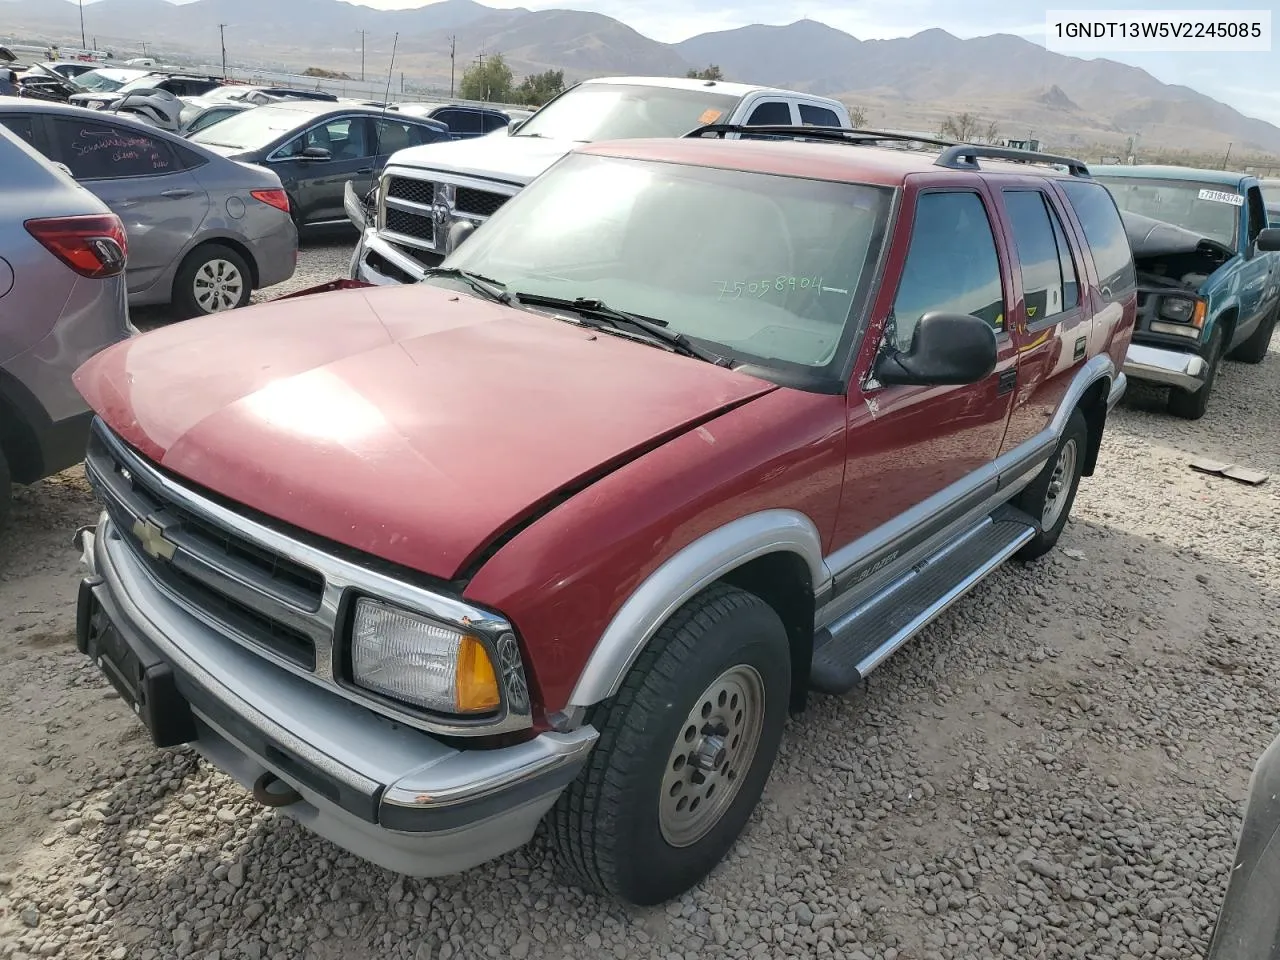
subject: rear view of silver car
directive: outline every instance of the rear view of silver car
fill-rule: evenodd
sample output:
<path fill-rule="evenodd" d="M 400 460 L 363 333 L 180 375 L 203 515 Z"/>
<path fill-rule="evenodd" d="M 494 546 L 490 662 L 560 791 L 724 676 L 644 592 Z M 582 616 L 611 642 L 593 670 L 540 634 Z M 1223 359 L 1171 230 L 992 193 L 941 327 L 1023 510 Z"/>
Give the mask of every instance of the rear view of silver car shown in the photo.
<path fill-rule="evenodd" d="M 298 240 L 287 196 L 275 172 L 228 159 L 187 140 L 125 116 L 24 99 L 0 98 L 0 122 L 50 159 L 65 165 L 77 181 L 103 200 L 123 220 L 130 244 L 127 284 L 131 306 L 173 303 L 176 315 L 187 318 L 247 305 L 254 290 L 288 280 L 296 269 Z"/>
<path fill-rule="evenodd" d="M 90 413 L 71 381 L 72 372 L 95 353 L 129 335 L 124 272 L 128 245 L 123 225 L 105 204 L 8 131 L 0 128 L 0 307 L 0 525 L 9 514 L 11 483 L 32 483 L 83 460 Z"/>

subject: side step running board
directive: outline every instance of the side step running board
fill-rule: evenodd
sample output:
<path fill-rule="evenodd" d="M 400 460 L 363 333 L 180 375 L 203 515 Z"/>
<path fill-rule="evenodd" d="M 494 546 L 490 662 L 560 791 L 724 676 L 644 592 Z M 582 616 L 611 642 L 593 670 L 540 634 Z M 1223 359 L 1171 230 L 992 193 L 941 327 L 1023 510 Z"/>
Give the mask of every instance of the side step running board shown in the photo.
<path fill-rule="evenodd" d="M 868 673 L 1008 559 L 1038 533 L 1038 524 L 1030 516 L 1006 506 L 955 538 L 863 604 L 817 632 L 809 685 L 822 693 L 843 694 L 856 687 Z"/>

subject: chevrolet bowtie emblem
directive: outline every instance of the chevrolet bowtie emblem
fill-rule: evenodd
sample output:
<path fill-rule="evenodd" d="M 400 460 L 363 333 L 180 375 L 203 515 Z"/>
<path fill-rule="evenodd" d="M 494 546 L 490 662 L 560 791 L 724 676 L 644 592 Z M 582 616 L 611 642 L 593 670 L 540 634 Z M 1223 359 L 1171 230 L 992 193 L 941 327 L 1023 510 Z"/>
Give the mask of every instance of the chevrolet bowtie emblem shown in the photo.
<path fill-rule="evenodd" d="M 162 528 L 148 519 L 140 518 L 133 525 L 132 532 L 137 537 L 144 552 L 153 558 L 158 559 L 171 560 L 176 552 L 176 545 L 164 537 Z"/>

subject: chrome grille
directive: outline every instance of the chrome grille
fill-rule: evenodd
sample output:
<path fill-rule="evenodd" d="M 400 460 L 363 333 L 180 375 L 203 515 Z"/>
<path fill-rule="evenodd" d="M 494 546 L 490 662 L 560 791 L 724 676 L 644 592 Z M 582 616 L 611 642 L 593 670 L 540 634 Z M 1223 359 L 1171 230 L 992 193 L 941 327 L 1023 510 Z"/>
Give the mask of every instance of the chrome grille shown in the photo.
<path fill-rule="evenodd" d="M 386 220 L 385 227 L 390 232 L 413 238 L 429 244 L 434 244 L 435 237 L 434 224 L 430 216 L 416 213 L 388 206 L 386 210 Z"/>
<path fill-rule="evenodd" d="M 86 473 L 118 532 L 155 580 L 205 620 L 248 643 L 260 647 L 310 672 L 317 668 L 316 639 L 295 625 L 265 614 L 233 590 L 218 590 L 233 583 L 248 584 L 261 595 L 300 612 L 320 610 L 325 584 L 322 575 L 206 521 L 124 466 L 100 427 L 95 427 L 90 438 L 86 461 Z M 167 558 L 154 551 L 159 544 L 167 552 L 171 543 L 173 551 Z"/>
<path fill-rule="evenodd" d="M 387 178 L 387 197 L 404 200 L 430 207 L 434 200 L 434 182 L 394 176 Z"/>
<path fill-rule="evenodd" d="M 459 213 L 486 218 L 492 216 L 510 197 L 506 195 L 478 189 L 465 187 L 457 187 L 456 192 L 455 208 Z"/>
<path fill-rule="evenodd" d="M 332 693 L 408 725 L 431 732 L 457 736 L 485 735 L 527 729 L 533 720 L 519 650 L 509 622 L 450 593 L 395 578 L 275 529 L 197 492 L 153 465 L 95 418 L 85 461 L 86 472 L 111 521 L 110 529 L 155 584 L 174 603 L 221 634 Z M 429 713 L 364 692 L 351 681 L 345 659 L 342 613 L 351 594 L 376 597 L 445 624 L 463 625 L 486 645 L 492 662 L 503 669 L 503 703 L 495 714 L 471 718 Z"/>

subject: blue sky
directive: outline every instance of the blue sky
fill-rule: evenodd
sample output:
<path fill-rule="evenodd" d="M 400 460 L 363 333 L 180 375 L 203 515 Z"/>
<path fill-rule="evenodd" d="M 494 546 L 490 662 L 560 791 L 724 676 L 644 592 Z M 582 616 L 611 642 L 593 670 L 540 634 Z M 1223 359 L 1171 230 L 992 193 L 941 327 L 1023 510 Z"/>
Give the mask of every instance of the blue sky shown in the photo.
<path fill-rule="evenodd" d="M 481 0 L 492 7 L 563 8 L 590 10 L 613 16 L 654 39 L 672 42 L 706 31 L 729 29 L 751 23 L 785 24 L 808 16 L 864 39 L 902 37 L 937 26 L 963 38 L 1000 32 L 1017 34 L 1043 44 L 1046 9 L 1167 9 L 1202 10 L 1216 6 L 1236 10 L 1265 9 L 1275 0 L 1203 0 L 1198 4 L 1163 0 L 1128 0 L 1118 3 L 1061 0 L 1051 4 L 1021 0 L 890 0 L 732 0 Z M 1280 48 L 1267 53 L 1222 54 L 1210 53 L 1108 54 L 1111 58 L 1143 67 L 1164 82 L 1186 84 L 1227 103 L 1244 113 L 1280 124 Z M 386 9 L 424 6 L 422 0 L 362 0 L 364 5 Z M 1273 15 L 1280 29 L 1280 11 Z"/>

